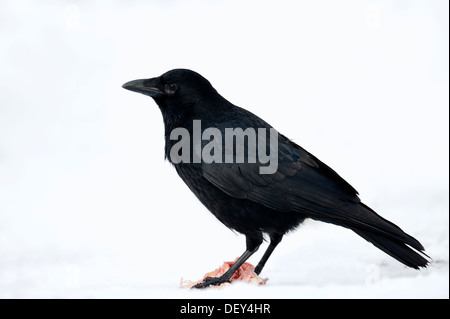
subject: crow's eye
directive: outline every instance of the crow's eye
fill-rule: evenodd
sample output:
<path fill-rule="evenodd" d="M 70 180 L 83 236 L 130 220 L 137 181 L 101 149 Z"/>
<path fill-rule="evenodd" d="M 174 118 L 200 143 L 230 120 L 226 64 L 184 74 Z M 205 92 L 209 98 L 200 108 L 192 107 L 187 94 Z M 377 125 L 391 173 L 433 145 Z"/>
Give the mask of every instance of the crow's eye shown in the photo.
<path fill-rule="evenodd" d="M 167 94 L 171 94 L 175 93 L 178 88 L 178 85 L 176 84 L 166 84 L 165 87 L 165 91 Z"/>

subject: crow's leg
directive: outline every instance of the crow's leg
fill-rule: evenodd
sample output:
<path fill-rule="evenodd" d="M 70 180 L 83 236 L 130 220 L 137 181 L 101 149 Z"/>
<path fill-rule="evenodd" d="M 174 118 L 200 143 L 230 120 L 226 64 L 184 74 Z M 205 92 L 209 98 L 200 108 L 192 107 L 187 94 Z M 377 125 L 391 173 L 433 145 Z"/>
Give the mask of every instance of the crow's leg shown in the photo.
<path fill-rule="evenodd" d="M 212 285 L 219 285 L 226 282 L 229 282 L 231 278 L 238 268 L 252 255 L 257 251 L 262 242 L 262 236 L 261 235 L 253 237 L 248 236 L 246 237 L 247 249 L 230 268 L 229 270 L 225 272 L 222 276 L 218 277 L 209 277 L 205 278 L 202 282 L 195 285 L 191 288 L 203 288 L 208 287 Z"/>
<path fill-rule="evenodd" d="M 269 258 L 276 247 L 281 241 L 283 235 L 279 234 L 271 234 L 270 237 L 271 241 L 269 246 L 258 264 L 255 268 L 254 272 L 258 275 L 260 274 L 264 266 Z"/>

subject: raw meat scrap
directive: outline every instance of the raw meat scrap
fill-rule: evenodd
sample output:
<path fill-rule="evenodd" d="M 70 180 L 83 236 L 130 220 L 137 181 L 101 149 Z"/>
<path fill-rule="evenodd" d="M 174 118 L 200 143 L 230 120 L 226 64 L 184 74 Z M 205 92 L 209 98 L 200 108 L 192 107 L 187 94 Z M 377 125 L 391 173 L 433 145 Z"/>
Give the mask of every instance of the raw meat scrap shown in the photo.
<path fill-rule="evenodd" d="M 263 285 L 267 283 L 268 278 L 263 279 L 257 275 L 254 271 L 254 266 L 249 263 L 244 263 L 234 274 L 229 281 L 232 282 L 237 280 L 242 281 L 255 285 Z M 198 281 L 194 282 L 189 280 L 184 280 L 181 277 L 180 287 L 185 288 L 190 288 L 198 283 L 202 282 L 206 277 L 219 277 L 225 273 L 236 261 L 238 258 L 233 262 L 224 262 L 222 266 L 218 268 L 213 271 L 206 273 L 202 279 Z M 219 286 L 227 285 L 229 283 L 224 283 Z"/>

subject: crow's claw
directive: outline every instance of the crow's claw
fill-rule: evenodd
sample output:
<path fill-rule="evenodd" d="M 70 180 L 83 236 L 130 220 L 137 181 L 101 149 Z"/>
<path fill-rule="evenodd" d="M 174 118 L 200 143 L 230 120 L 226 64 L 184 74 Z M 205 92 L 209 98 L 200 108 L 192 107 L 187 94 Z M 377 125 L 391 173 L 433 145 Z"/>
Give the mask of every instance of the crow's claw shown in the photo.
<path fill-rule="evenodd" d="M 205 288 L 211 286 L 216 286 L 226 282 L 230 282 L 230 281 L 221 277 L 206 277 L 203 281 L 191 287 L 191 289 L 193 288 L 197 288 L 197 289 L 201 288 Z"/>

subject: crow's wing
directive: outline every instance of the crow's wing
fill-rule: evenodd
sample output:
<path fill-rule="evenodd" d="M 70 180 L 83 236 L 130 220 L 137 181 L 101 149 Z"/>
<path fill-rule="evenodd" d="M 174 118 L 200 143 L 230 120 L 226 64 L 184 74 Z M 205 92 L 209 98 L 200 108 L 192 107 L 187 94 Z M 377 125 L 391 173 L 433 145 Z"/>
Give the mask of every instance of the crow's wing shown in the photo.
<path fill-rule="evenodd" d="M 202 164 L 203 176 L 214 185 L 230 196 L 249 200 L 257 202 L 275 210 L 284 212 L 295 211 L 311 212 L 318 213 L 323 210 L 327 211 L 341 207 L 349 202 L 356 203 L 360 201 L 356 190 L 329 167 L 302 148 L 280 134 L 278 140 L 278 170 L 273 174 L 260 174 L 260 164 L 242 163 Z"/>

